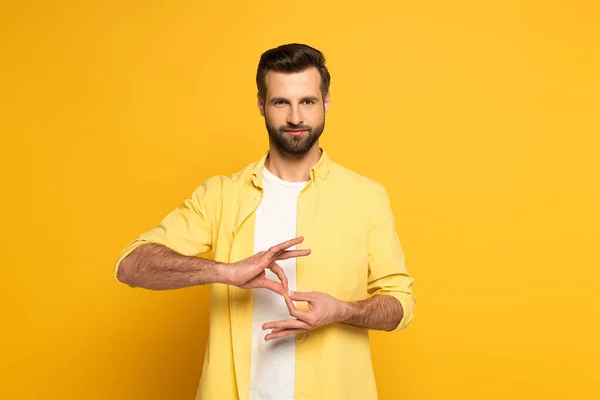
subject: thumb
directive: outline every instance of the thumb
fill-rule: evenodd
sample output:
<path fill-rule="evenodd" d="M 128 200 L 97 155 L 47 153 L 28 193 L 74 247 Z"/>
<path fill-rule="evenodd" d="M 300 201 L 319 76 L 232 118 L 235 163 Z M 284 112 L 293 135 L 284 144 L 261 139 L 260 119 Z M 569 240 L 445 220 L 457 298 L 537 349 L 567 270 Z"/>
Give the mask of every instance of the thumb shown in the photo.
<path fill-rule="evenodd" d="M 314 297 L 312 293 L 306 292 L 295 292 L 290 290 L 289 292 L 288 290 L 288 294 L 292 300 L 299 301 L 307 301 L 309 302 L 314 300 Z"/>
<path fill-rule="evenodd" d="M 262 283 L 262 287 L 269 290 L 281 295 L 284 295 L 285 291 L 285 290 L 281 284 L 281 283 L 267 279 L 265 279 Z"/>

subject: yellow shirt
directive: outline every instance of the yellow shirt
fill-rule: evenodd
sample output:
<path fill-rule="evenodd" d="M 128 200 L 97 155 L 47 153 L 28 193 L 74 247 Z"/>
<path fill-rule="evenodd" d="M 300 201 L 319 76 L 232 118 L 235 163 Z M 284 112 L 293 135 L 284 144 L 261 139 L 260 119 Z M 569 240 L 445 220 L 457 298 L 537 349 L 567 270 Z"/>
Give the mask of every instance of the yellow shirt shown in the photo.
<path fill-rule="evenodd" d="M 399 299 L 405 314 L 395 330 L 404 329 L 413 319 L 416 301 L 411 289 L 413 278 L 408 272 L 396 230 L 388 195 L 384 187 L 331 161 L 327 153 L 323 151 L 320 160 L 310 171 L 310 181 L 298 196 L 297 236 L 304 236 L 304 241 L 297 248 L 311 248 L 311 255 L 297 259 L 297 290 L 325 292 L 343 301 L 359 301 L 375 295 L 389 295 Z M 136 248 L 145 243 L 158 243 L 186 256 L 199 256 L 212 249 L 215 260 L 227 263 L 239 261 L 254 254 L 254 234 L 255 212 L 262 198 L 262 172 L 268 152 L 263 157 L 230 177 L 214 176 L 195 189 L 191 197 L 166 216 L 158 226 L 135 239 L 124 248 L 115 266 L 115 276 L 120 261 Z M 377 398 L 367 329 L 343 324 L 331 324 L 296 336 L 295 399 L 364 400 Z M 202 376 L 196 398 L 206 400 L 248 399 L 252 332 L 252 291 L 215 283 L 211 290 L 210 309 L 210 326 Z"/>

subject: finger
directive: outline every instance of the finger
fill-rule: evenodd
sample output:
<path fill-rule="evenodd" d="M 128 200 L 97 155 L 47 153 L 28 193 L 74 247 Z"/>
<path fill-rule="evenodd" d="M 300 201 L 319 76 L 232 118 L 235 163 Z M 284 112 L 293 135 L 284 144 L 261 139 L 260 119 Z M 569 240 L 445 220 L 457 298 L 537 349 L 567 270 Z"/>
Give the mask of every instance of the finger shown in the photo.
<path fill-rule="evenodd" d="M 301 243 L 304 239 L 302 236 L 296 238 L 288 240 L 277 245 L 271 247 L 267 252 L 271 254 L 273 257 L 284 250 L 288 248 L 297 244 Z"/>
<path fill-rule="evenodd" d="M 303 301 L 314 302 L 316 299 L 316 293 L 312 292 L 295 292 L 289 291 L 288 293 L 292 300 L 299 301 Z"/>
<path fill-rule="evenodd" d="M 267 279 L 266 278 L 266 272 L 263 270 L 256 276 L 245 283 L 241 285 L 238 286 L 241 288 L 246 289 L 259 288 L 263 287 L 262 282 Z"/>
<path fill-rule="evenodd" d="M 304 329 L 287 329 L 275 333 L 271 333 L 266 335 L 265 338 L 266 341 L 296 334 L 305 331 Z"/>
<path fill-rule="evenodd" d="M 284 295 L 284 298 L 290 315 L 294 317 L 310 324 L 313 318 L 311 311 L 305 311 L 297 308 L 289 294 L 294 292 L 288 290 Z M 311 303 L 309 301 L 309 308 Z"/>
<path fill-rule="evenodd" d="M 303 249 L 301 250 L 287 250 L 280 253 L 276 256 L 277 261 L 278 260 L 283 260 L 291 258 L 302 257 L 307 256 L 311 253 L 311 249 Z"/>
<path fill-rule="evenodd" d="M 295 305 L 292 300 L 288 294 L 290 292 L 288 289 L 284 295 L 285 302 L 288 308 L 288 310 L 291 316 L 292 311 L 296 309 Z"/>
<path fill-rule="evenodd" d="M 308 311 L 304 311 L 294 307 L 291 311 L 290 309 L 290 315 L 297 319 L 301 320 L 301 321 L 306 323 L 311 326 L 313 326 L 312 322 L 314 318 L 314 316 L 312 312 Z"/>
<path fill-rule="evenodd" d="M 278 265 L 278 264 L 274 263 L 267 267 L 278 277 L 281 282 L 281 284 L 285 290 L 288 290 L 288 280 L 286 275 L 282 268 Z"/>
<path fill-rule="evenodd" d="M 265 323 L 262 327 L 263 330 L 272 329 L 310 329 L 311 326 L 304 322 L 297 319 L 286 319 L 288 320 L 283 320 Z"/>
<path fill-rule="evenodd" d="M 262 284 L 263 288 L 267 289 L 279 294 L 279 295 L 283 295 L 287 292 L 284 288 L 280 282 L 272 281 L 274 280 L 265 279 Z"/>

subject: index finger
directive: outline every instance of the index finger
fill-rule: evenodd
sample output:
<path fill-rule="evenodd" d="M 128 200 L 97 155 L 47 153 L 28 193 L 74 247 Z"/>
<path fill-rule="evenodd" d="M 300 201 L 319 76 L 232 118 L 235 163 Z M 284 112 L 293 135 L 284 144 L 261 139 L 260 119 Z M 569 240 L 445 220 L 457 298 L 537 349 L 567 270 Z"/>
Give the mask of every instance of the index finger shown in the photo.
<path fill-rule="evenodd" d="M 292 312 L 295 311 L 296 308 L 290 296 L 289 295 L 289 290 L 283 293 L 283 294 L 285 301 L 286 304 L 288 308 L 289 314 L 292 315 Z"/>
<path fill-rule="evenodd" d="M 301 236 L 296 238 L 288 240 L 277 245 L 271 247 L 268 251 L 269 252 L 274 256 L 278 254 L 284 250 L 290 247 L 300 243 L 304 240 L 304 236 Z"/>
<path fill-rule="evenodd" d="M 268 267 L 280 280 L 283 287 L 287 292 L 288 289 L 288 280 L 283 270 L 277 263 L 273 263 L 272 265 Z"/>

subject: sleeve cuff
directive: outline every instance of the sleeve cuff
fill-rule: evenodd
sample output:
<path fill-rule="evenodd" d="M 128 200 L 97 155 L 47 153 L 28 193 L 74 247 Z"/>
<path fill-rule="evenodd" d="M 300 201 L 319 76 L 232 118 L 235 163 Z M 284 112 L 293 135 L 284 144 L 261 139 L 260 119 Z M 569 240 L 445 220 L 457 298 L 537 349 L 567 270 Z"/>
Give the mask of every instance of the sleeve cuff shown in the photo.
<path fill-rule="evenodd" d="M 416 304 L 416 300 L 414 294 L 411 294 L 399 292 L 387 292 L 385 293 L 375 294 L 378 295 L 385 295 L 393 297 L 397 299 L 400 303 L 402 307 L 403 311 L 403 317 L 395 328 L 388 332 L 392 332 L 399 331 L 406 328 L 412 321 L 414 317 L 414 312 Z"/>
<path fill-rule="evenodd" d="M 137 248 L 144 244 L 151 243 L 145 240 L 136 239 L 130 243 L 124 248 L 114 266 L 114 276 L 118 281 L 118 270 L 121 262 L 130 254 Z M 133 285 L 129 284 L 125 284 L 132 288 L 138 288 L 138 286 Z"/>

